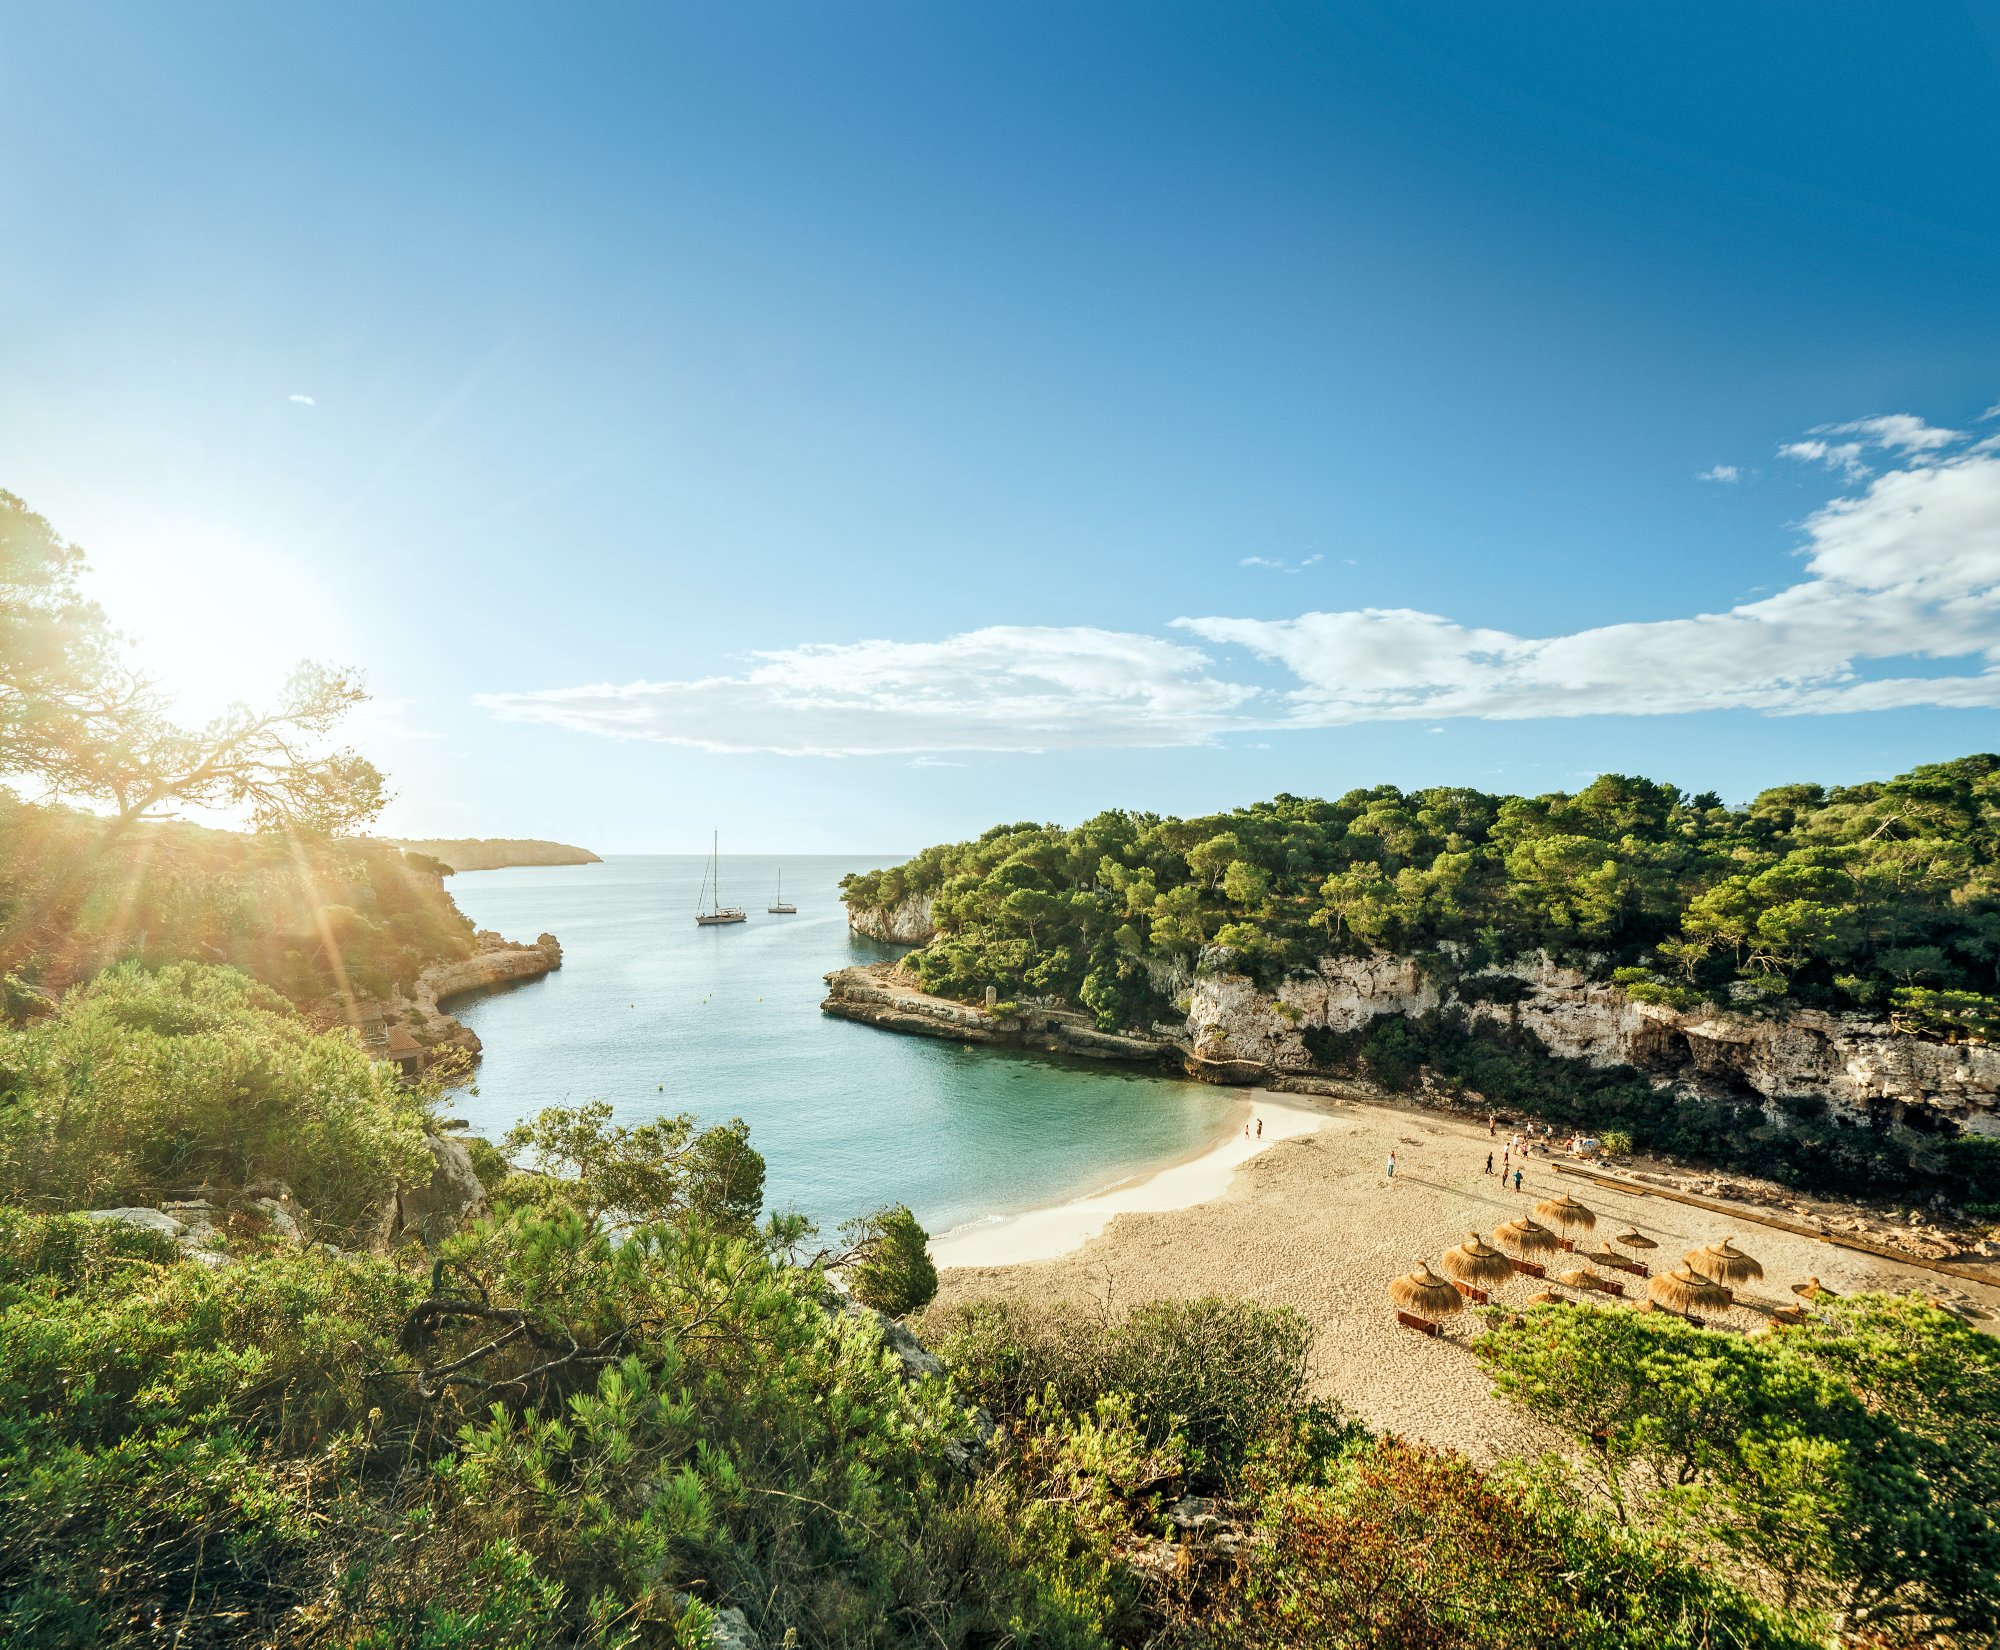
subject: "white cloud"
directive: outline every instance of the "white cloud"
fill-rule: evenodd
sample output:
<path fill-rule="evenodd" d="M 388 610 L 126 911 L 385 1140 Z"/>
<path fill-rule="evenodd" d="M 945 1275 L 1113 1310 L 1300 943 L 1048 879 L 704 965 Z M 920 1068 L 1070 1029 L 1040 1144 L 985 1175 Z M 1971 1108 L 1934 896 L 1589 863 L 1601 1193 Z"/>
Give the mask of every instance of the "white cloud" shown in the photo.
<path fill-rule="evenodd" d="M 1172 629 L 1281 668 L 1291 681 L 1266 688 L 1184 641 L 1084 627 L 995 627 L 930 642 L 815 644 L 755 655 L 741 672 L 698 679 L 482 695 L 479 702 L 506 719 L 716 750 L 828 755 L 959 752 L 1205 745 L 1224 735 L 1373 721 L 1655 715 L 1734 709 L 1779 714 L 1824 714 L 1919 706 L 2000 709 L 2000 455 L 1979 444 L 1948 451 L 1901 419 L 1865 421 L 1906 458 L 1853 493 L 1830 501 L 1803 522 L 1803 576 L 1789 586 L 1720 611 L 1532 638 L 1413 608 L 1366 608 L 1268 620 L 1219 616 L 1176 619 Z"/>
<path fill-rule="evenodd" d="M 289 396 L 288 400 L 293 403 L 309 407 L 316 407 L 316 401 L 313 396 L 295 393 Z"/>
<path fill-rule="evenodd" d="M 1810 433 L 1817 435 L 1858 435 L 1866 442 L 1905 453 L 1924 453 L 1936 451 L 1960 439 L 1960 432 L 1926 425 L 1922 420 L 1907 414 L 1893 414 L 1819 427 Z"/>
<path fill-rule="evenodd" d="M 1729 483 L 1734 483 L 1740 480 L 1741 472 L 1737 466 L 1731 465 L 1717 464 L 1706 470 L 1697 473 L 1696 480 Z"/>
<path fill-rule="evenodd" d="M 1253 555 L 1241 558 L 1239 565 L 1283 572 L 1289 574 L 1299 573 L 1323 561 L 1323 554 L 1314 554 L 1295 564 L 1276 559 Z"/>
<path fill-rule="evenodd" d="M 1384 609 L 1308 614 L 1291 620 L 1191 619 L 1177 625 L 1211 642 L 1240 646 L 1286 667 L 1301 684 L 1289 694 L 1295 726 L 1452 715 L 1497 719 L 1598 714 L 1651 715 L 1722 709 L 1754 709 L 1778 713 L 1832 712 L 1910 706 L 2000 706 L 2000 457 L 1962 454 L 1881 475 L 1859 496 L 1836 499 L 1807 519 L 1806 579 L 1759 600 L 1684 619 L 1612 625 L 1544 639 L 1469 627 L 1432 613 Z M 1972 674 L 1931 676 L 1910 669 L 1917 660 L 1968 660 Z M 1871 677 L 1863 672 L 1883 661 L 1906 661 L 1903 671 Z"/>
<path fill-rule="evenodd" d="M 929 756 L 918 756 L 909 760 L 905 765 L 914 769 L 967 769 L 971 764 L 941 759 Z"/>
<path fill-rule="evenodd" d="M 1862 444 L 1858 442 L 1831 444 L 1823 440 L 1811 439 L 1785 444 L 1778 449 L 1779 456 L 1810 462 L 1821 462 L 1852 477 L 1863 477 L 1872 473 L 1869 467 L 1861 462 Z"/>
<path fill-rule="evenodd" d="M 2000 403 L 1995 403 L 1979 415 L 1979 421 L 1990 420 L 2000 416 Z"/>
<path fill-rule="evenodd" d="M 1244 722 L 1244 710 L 1259 690 L 1209 675 L 1210 660 L 1196 648 L 1161 638 L 1095 629 L 1011 626 L 982 629 L 936 642 L 815 644 L 754 655 L 751 667 L 740 675 L 477 696 L 477 702 L 508 720 L 548 724 L 619 738 L 655 740 L 713 750 L 828 756 L 978 750 L 1004 751 L 1200 744 Z"/>

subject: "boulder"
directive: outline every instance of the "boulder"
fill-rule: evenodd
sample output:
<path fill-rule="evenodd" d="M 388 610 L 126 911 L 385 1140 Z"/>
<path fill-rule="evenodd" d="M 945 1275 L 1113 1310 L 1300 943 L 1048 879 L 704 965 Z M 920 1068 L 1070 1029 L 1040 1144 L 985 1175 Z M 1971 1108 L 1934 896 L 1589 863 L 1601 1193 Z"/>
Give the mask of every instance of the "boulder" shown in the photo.
<path fill-rule="evenodd" d="M 386 1204 L 376 1230 L 380 1247 L 414 1238 L 432 1247 L 464 1222 L 486 1212 L 486 1192 L 476 1173 L 465 1142 L 428 1134 L 424 1141 L 435 1165 L 428 1181 L 420 1186 L 399 1187 Z"/>

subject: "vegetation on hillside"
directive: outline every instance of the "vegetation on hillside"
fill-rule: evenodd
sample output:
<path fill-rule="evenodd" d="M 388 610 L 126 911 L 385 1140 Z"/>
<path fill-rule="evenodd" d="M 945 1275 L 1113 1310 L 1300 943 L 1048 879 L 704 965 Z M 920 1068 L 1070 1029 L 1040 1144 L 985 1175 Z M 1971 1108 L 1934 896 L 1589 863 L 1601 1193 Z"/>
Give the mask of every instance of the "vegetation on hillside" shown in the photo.
<path fill-rule="evenodd" d="M 489 1159 L 491 1211 L 423 1252 L 325 1251 L 250 1232 L 213 1268 L 156 1235 L 49 1211 L 122 1173 L 133 1196 L 177 1175 L 292 1177 L 320 1200 L 308 1223 L 339 1236 L 342 1189 L 406 1176 L 422 1098 L 375 1085 L 344 1036 L 313 1034 L 281 1003 L 231 972 L 193 965 L 110 975 L 7 1045 L 4 1142 L 55 1142 L 0 1206 L 0 1639 L 29 1648 L 247 1643 L 387 1649 L 703 1645 L 714 1610 L 737 1608 L 769 1646 L 1354 1646 L 1801 1647 L 1821 1641 L 1835 1609 L 1894 1625 L 1881 1643 L 1977 1642 L 1992 1611 L 1993 1363 L 1918 1306 L 1860 1303 L 1813 1332 L 1825 1399 L 1779 1441 L 1818 1467 L 1786 1476 L 1794 1527 L 1822 1527 L 1860 1505 L 1893 1522 L 1896 1472 L 1925 1474 L 1960 1505 L 1927 1515 L 1959 1554 L 1947 1569 L 1924 1541 L 1873 1541 L 1865 1556 L 1766 1544 L 1743 1475 L 1768 1444 L 1748 1423 L 1740 1462 L 1713 1448 L 1714 1508 L 1607 1502 L 1564 1468 L 1482 1472 L 1451 1456 L 1376 1438 L 1304 1392 L 1309 1333 L 1293 1313 L 1216 1300 L 1029 1317 L 997 1307 L 937 1315 L 926 1326 L 949 1374 L 914 1374 L 887 1350 L 876 1318 L 842 1307 L 798 1218 L 761 1221 L 762 1166 L 739 1125 L 703 1131 L 684 1118 L 616 1128 L 603 1108 L 543 1112 L 508 1143 L 538 1159 L 531 1173 Z M 1494 1336 L 1502 1383 L 1561 1424 L 1596 1424 L 1580 1406 L 1610 1383 L 1610 1361 L 1548 1350 L 1561 1319 L 1539 1313 Z M 1949 1399 L 1845 1402 L 1833 1383 L 1887 1337 L 1890 1375 L 1948 1379 Z M 860 1236 L 910 1306 L 926 1299 L 921 1228 L 892 1210 Z M 1660 1357 L 1751 1357 L 1719 1336 L 1649 1325 Z M 1655 1448 L 1651 1412 L 1617 1420 L 1620 1452 Z"/>
<path fill-rule="evenodd" d="M 1607 774 L 1573 795 L 1500 796 L 1463 788 L 1358 790 L 1332 802 L 1288 796 L 1225 814 L 1187 820 L 1114 810 L 1070 828 L 1025 824 L 995 827 L 973 842 L 929 848 L 902 865 L 846 878 L 845 897 L 857 907 L 890 907 L 912 893 L 929 895 L 938 938 L 906 960 L 928 989 L 963 999 L 1059 996 L 1094 1010 L 1103 1026 L 1144 1025 L 1172 1008 L 1162 983 L 1207 957 L 1272 983 L 1324 956 L 1383 950 L 1425 954 L 1455 946 L 1461 975 L 1534 951 L 1617 977 L 1634 993 L 1692 1005 L 1706 999 L 1749 1007 L 1820 1006 L 1892 1016 L 1912 1029 L 1983 1038 L 2000 1022 L 2000 756 L 1976 755 L 1858 786 L 1783 785 L 1736 809 L 1645 779 Z"/>
<path fill-rule="evenodd" d="M 408 983 L 430 962 L 470 955 L 474 929 L 443 889 L 437 871 L 382 842 L 287 832 L 240 833 L 181 823 L 141 824 L 114 836 L 101 818 L 64 808 L 29 804 L 0 793 L 0 932 L 20 919 L 22 934 L 10 971 L 23 980 L 55 991 L 124 960 L 153 966 L 188 959 L 232 965 L 304 1005 L 343 991 L 379 996 Z"/>
<path fill-rule="evenodd" d="M 396 846 L 438 862 L 452 872 L 525 866 L 574 865 L 600 862 L 599 856 L 587 849 L 540 839 L 392 839 Z"/>

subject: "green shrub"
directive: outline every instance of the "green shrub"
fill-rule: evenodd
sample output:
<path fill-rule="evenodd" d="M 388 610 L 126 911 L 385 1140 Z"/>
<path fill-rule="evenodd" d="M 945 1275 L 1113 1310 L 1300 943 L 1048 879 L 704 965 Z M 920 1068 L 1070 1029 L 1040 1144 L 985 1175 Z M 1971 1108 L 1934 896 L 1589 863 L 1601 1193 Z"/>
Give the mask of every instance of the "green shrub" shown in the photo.
<path fill-rule="evenodd" d="M 386 1064 L 371 1061 L 347 1033 L 318 1033 L 274 993 L 232 969 L 177 963 L 154 972 L 122 964 L 65 997 L 59 1014 L 0 1034 L 0 1196 L 47 1210 L 155 1201 L 172 1190 L 204 1183 L 231 1189 L 260 1179 L 281 1181 L 333 1235 L 359 1233 L 397 1180 L 429 1175 L 423 1100 Z"/>
<path fill-rule="evenodd" d="M 853 1254 L 845 1273 L 856 1297 L 866 1305 L 897 1319 L 927 1306 L 937 1293 L 938 1275 L 928 1253 L 928 1235 L 905 1205 L 898 1204 L 846 1224 L 841 1230 Z"/>

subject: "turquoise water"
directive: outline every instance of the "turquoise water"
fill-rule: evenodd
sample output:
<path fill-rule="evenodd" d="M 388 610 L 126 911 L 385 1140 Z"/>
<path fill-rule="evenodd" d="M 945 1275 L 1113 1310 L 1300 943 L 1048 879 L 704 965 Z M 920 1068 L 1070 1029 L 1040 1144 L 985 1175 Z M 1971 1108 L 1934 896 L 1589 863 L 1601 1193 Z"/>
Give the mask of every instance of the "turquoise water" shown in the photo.
<path fill-rule="evenodd" d="M 907 1202 L 931 1231 L 1089 1191 L 1199 1147 L 1222 1129 L 1230 1101 L 1225 1090 L 1082 1062 L 1068 1063 L 893 1034 L 820 1014 L 825 972 L 892 956 L 898 949 L 850 937 L 836 892 L 840 876 L 884 862 L 830 857 L 740 857 L 722 862 L 723 898 L 751 911 L 746 924 L 714 930 L 694 926 L 703 857 L 618 857 L 600 865 L 459 873 L 446 886 L 476 924 L 522 940 L 550 930 L 563 942 L 565 962 L 558 974 L 454 1007 L 485 1044 L 473 1094 L 460 1096 L 453 1109 L 490 1138 L 545 1105 L 605 1099 L 627 1123 L 685 1109 L 712 1123 L 741 1115 L 767 1162 L 767 1207 L 802 1209 L 825 1228 L 889 1201 Z M 777 872 L 798 916 L 766 915 Z"/>

